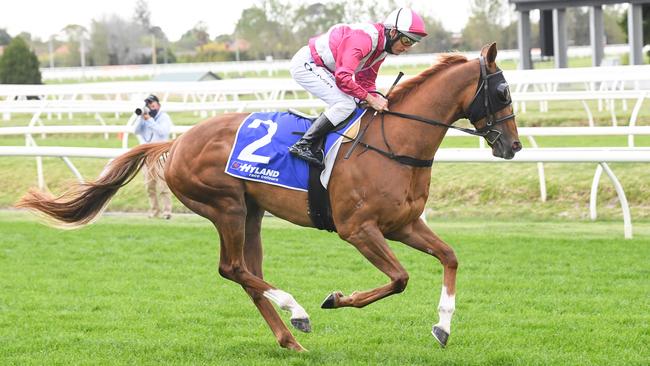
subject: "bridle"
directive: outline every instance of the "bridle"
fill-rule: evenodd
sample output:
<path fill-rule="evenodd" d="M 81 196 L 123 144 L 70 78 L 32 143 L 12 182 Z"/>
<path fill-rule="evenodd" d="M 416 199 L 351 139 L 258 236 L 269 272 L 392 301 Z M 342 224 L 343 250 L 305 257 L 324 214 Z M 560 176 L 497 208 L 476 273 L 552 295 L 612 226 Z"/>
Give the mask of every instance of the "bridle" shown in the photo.
<path fill-rule="evenodd" d="M 481 55 L 479 58 L 481 75 L 479 84 L 474 97 L 465 116 L 475 127 L 477 132 L 485 132 L 484 138 L 491 144 L 495 143 L 501 135 L 501 132 L 492 128 L 492 127 L 515 117 L 514 113 L 498 118 L 497 119 L 495 113 L 511 105 L 512 102 L 508 85 L 501 69 L 497 68 L 496 72 L 492 74 L 488 74 L 485 58 Z M 486 118 L 486 125 L 482 128 L 476 128 L 476 123 L 483 118 Z M 489 138 L 490 134 L 495 134 L 494 138 Z M 483 96 L 483 102 L 481 105 L 481 93 Z M 491 79 L 495 81 L 490 84 Z"/>
<path fill-rule="evenodd" d="M 435 120 L 416 115 L 391 111 L 384 111 L 381 115 L 381 127 L 383 140 L 389 151 L 382 150 L 361 141 L 366 131 L 374 118 L 369 121 L 365 128 L 357 137 L 355 142 L 347 153 L 345 158 L 349 157 L 356 145 L 362 145 L 367 149 L 372 150 L 400 163 L 417 167 L 432 167 L 433 159 L 425 160 L 402 155 L 394 154 L 386 138 L 384 127 L 384 116 L 387 114 L 436 126 L 455 129 L 471 135 L 482 137 L 492 146 L 503 134 L 494 128 L 498 124 L 502 123 L 515 117 L 514 113 L 498 118 L 494 114 L 512 104 L 509 88 L 502 71 L 498 67 L 496 73 L 488 74 L 485 58 L 481 55 L 479 59 L 481 73 L 476 92 L 463 117 L 469 119 L 475 129 L 464 128 L 451 125 Z M 486 125 L 481 128 L 476 128 L 476 123 L 484 118 L 486 119 Z M 375 93 L 384 96 L 379 91 Z"/>

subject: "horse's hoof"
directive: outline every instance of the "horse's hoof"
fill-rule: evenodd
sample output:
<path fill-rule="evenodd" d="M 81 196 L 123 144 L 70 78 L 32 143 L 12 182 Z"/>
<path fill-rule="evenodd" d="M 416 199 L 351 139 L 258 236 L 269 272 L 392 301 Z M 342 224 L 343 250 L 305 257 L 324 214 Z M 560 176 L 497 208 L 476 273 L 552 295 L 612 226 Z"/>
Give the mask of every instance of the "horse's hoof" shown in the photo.
<path fill-rule="evenodd" d="M 295 341 L 285 344 L 281 344 L 281 347 L 298 352 L 308 352 L 308 350 L 304 348 L 301 344 L 294 340 Z"/>
<path fill-rule="evenodd" d="M 322 302 L 321 307 L 323 309 L 332 309 L 336 308 L 337 295 L 338 296 L 340 296 L 340 293 L 336 292 L 334 292 L 327 296 L 327 298 Z"/>
<path fill-rule="evenodd" d="M 434 326 L 432 329 L 432 334 L 443 348 L 446 347 L 447 341 L 448 341 L 449 333 L 448 333 L 441 328 Z"/>
<path fill-rule="evenodd" d="M 291 319 L 290 320 L 292 325 L 297 329 L 303 332 L 307 333 L 311 332 L 311 327 L 309 318 L 293 318 Z"/>

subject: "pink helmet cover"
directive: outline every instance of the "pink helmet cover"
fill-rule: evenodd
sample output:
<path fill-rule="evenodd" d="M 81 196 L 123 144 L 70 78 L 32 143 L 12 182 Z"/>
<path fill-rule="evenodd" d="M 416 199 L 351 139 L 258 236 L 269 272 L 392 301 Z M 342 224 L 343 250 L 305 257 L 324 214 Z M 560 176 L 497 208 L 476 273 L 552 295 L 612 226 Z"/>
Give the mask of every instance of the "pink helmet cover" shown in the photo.
<path fill-rule="evenodd" d="M 393 11 L 386 19 L 383 23 L 386 28 L 391 29 L 396 29 L 400 32 L 417 41 L 420 41 L 422 37 L 427 36 L 423 19 L 414 11 L 408 8 L 400 8 Z"/>

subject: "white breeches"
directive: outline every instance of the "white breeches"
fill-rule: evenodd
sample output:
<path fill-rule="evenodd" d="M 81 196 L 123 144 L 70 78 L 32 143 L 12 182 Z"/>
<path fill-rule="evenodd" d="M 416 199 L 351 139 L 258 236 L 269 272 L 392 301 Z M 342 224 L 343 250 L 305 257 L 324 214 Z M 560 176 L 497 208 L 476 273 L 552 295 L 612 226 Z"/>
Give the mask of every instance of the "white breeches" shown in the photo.
<path fill-rule="evenodd" d="M 295 81 L 313 95 L 327 103 L 328 107 L 324 112 L 325 115 L 333 125 L 337 125 L 347 118 L 356 108 L 356 103 L 355 98 L 343 92 L 337 87 L 334 76 L 330 71 L 323 67 L 317 66 L 312 59 L 309 47 L 305 46 L 298 51 L 291 60 L 290 67 L 290 72 Z"/>

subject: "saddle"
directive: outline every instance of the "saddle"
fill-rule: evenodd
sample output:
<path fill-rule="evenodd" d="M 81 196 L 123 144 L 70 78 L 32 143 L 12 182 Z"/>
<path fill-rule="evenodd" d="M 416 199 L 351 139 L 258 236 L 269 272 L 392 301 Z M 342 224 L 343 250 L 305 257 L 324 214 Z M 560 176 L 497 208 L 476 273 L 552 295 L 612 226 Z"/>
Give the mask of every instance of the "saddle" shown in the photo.
<path fill-rule="evenodd" d="M 332 218 L 331 205 L 327 189 L 323 186 L 320 179 L 323 169 L 316 166 L 310 165 L 309 169 L 308 188 L 308 205 L 309 209 L 308 213 L 315 227 L 321 230 L 326 230 L 332 232 L 336 232 L 336 228 Z M 354 140 L 359 132 L 360 123 L 356 123 L 344 136 L 342 143 L 346 143 Z M 312 152 L 315 154 L 322 154 L 324 142 L 324 137 L 312 143 Z M 318 117 L 309 115 L 294 109 L 288 109 L 288 112 L 297 116 L 313 121 Z M 355 112 L 338 125 L 329 133 L 335 133 L 345 128 L 348 123 L 355 115 Z"/>

